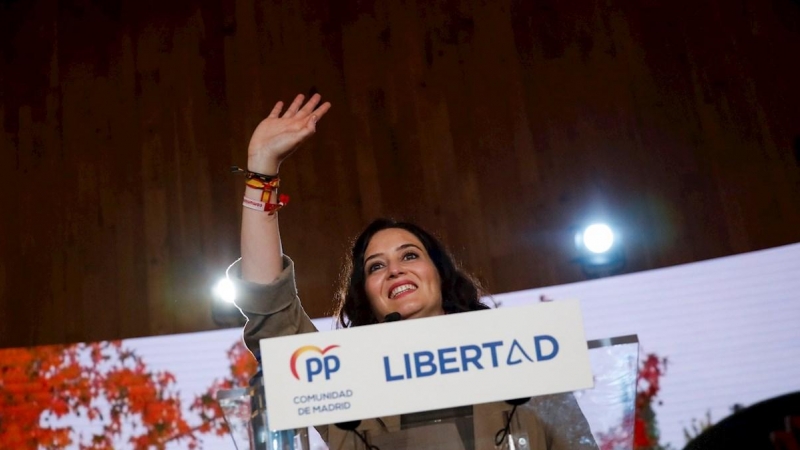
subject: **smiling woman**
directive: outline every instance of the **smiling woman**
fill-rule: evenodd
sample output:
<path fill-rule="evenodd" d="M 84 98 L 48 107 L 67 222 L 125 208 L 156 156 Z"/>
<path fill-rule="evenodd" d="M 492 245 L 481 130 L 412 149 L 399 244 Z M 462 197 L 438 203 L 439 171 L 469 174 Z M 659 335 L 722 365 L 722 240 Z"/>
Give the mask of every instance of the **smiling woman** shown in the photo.
<path fill-rule="evenodd" d="M 316 123 L 332 107 L 328 102 L 320 105 L 321 97 L 315 94 L 304 105 L 304 97 L 299 94 L 285 112 L 279 101 L 267 118 L 258 125 L 250 141 L 242 224 L 241 246 L 242 258 L 229 267 L 228 277 L 236 285 L 237 305 L 248 319 L 244 329 L 245 344 L 257 356 L 260 339 L 317 331 L 302 308 L 295 285 L 293 262 L 282 253 L 277 212 L 286 202 L 277 195 L 279 183 L 278 170 L 281 162 L 315 131 Z M 385 322 L 389 316 L 412 319 L 487 309 L 480 301 L 481 291 L 478 283 L 457 267 L 443 245 L 429 233 L 413 224 L 379 218 L 370 224 L 354 242 L 340 291 L 336 317 L 343 328 Z M 597 449 L 587 423 L 571 394 L 561 394 L 555 403 L 558 407 L 543 407 L 520 410 L 518 414 L 531 438 L 528 448 L 534 450 Z M 494 448 L 494 432 L 503 425 L 494 423 L 486 415 L 475 412 L 474 418 L 458 426 L 464 430 L 462 440 L 466 449 Z M 317 427 L 322 437 L 336 449 L 351 448 L 344 431 L 331 427 Z M 383 418 L 364 422 L 357 430 L 369 429 L 372 434 L 391 431 L 385 424 L 399 423 L 398 418 Z M 509 404 L 501 403 L 480 405 L 485 412 L 488 405 L 495 420 L 508 413 Z M 531 404 L 548 405 L 549 399 L 533 399 Z M 328 350 L 313 348 L 321 354 Z"/>
<path fill-rule="evenodd" d="M 480 310 L 489 308 L 480 301 L 481 291 L 479 284 L 456 266 L 452 258 L 439 241 L 417 225 L 385 219 L 378 219 L 369 225 L 355 241 L 346 270 L 349 275 L 343 282 L 339 294 L 340 301 L 336 315 L 341 326 L 356 326 L 382 322 L 387 315 L 394 312 L 399 313 L 402 319 L 426 317 L 459 312 Z"/>

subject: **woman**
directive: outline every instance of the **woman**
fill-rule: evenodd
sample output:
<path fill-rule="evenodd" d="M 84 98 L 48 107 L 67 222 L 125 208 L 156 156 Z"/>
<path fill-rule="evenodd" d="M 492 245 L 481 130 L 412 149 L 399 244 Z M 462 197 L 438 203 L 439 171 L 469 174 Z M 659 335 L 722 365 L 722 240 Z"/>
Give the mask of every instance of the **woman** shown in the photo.
<path fill-rule="evenodd" d="M 282 254 L 277 211 L 282 206 L 277 197 L 277 176 L 280 165 L 304 140 L 314 133 L 316 124 L 330 109 L 330 103 L 320 104 L 321 97 L 316 93 L 304 104 L 304 96 L 298 95 L 282 115 L 283 103 L 278 102 L 267 118 L 258 125 L 248 147 L 248 173 L 248 177 L 243 210 L 241 248 L 242 258 L 230 267 L 229 276 L 237 286 L 237 305 L 248 318 L 244 331 L 245 343 L 257 355 L 259 339 L 316 331 L 300 304 L 295 285 L 292 260 Z M 383 322 L 388 315 L 398 313 L 402 319 L 412 319 L 488 308 L 480 300 L 480 290 L 471 278 L 456 268 L 451 258 L 436 239 L 416 225 L 378 219 L 370 225 L 355 242 L 348 266 L 349 278 L 341 293 L 337 315 L 340 324 L 345 327 Z M 517 413 L 528 431 L 531 449 L 551 449 L 596 448 L 585 420 L 571 394 L 537 397 Z M 494 434 L 504 426 L 503 413 L 511 407 L 502 402 L 476 406 L 468 424 L 458 424 L 459 432 L 468 448 L 493 448 Z M 400 418 L 393 417 L 362 422 L 359 430 L 370 430 L 372 437 L 379 441 L 381 433 L 402 429 Z M 346 433 L 335 428 L 321 427 L 321 433 L 332 449 L 347 448 L 353 443 Z"/>

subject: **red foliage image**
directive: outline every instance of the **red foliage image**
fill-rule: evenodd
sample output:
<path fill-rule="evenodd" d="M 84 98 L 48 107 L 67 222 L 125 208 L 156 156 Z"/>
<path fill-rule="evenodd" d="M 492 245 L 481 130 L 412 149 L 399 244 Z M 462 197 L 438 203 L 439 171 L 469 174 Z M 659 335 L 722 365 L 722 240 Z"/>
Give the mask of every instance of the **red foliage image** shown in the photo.
<path fill-rule="evenodd" d="M 620 448 L 630 448 L 631 438 L 633 439 L 633 450 L 661 450 L 667 448 L 660 444 L 659 433 L 654 410 L 652 406 L 660 390 L 660 378 L 666 373 L 667 358 L 660 358 L 654 354 L 648 354 L 640 363 L 637 378 L 637 385 L 635 403 L 635 411 L 625 417 L 622 426 L 601 434 L 598 440 L 600 450 L 614 450 Z M 633 435 L 629 434 L 632 429 Z"/>
<path fill-rule="evenodd" d="M 169 443 L 179 443 L 181 448 L 200 449 L 201 436 L 210 433 L 221 435 L 229 433 L 222 412 L 214 399 L 218 390 L 244 386 L 256 370 L 256 362 L 241 343 L 234 344 L 228 351 L 230 374 L 221 380 L 217 380 L 184 410 L 175 379 L 169 371 L 150 371 L 143 359 L 117 341 L 86 344 L 76 344 L 0 350 L 0 449 L 45 449 L 78 448 L 82 450 L 108 450 L 116 447 L 138 449 L 165 449 Z M 93 425 L 91 434 L 76 432 L 73 427 L 57 424 L 66 415 L 79 417 Z"/>

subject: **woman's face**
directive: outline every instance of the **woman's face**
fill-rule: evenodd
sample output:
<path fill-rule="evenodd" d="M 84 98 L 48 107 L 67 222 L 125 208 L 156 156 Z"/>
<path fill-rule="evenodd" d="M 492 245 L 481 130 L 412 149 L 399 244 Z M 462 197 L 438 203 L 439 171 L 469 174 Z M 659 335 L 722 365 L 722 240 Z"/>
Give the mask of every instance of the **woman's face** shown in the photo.
<path fill-rule="evenodd" d="M 400 313 L 403 319 L 426 317 L 444 314 L 441 295 L 441 282 L 439 274 L 423 245 L 415 235 L 403 229 L 397 228 L 390 228 L 379 231 L 373 236 L 366 249 L 364 258 L 365 290 L 374 313 L 379 321 L 392 312 Z"/>

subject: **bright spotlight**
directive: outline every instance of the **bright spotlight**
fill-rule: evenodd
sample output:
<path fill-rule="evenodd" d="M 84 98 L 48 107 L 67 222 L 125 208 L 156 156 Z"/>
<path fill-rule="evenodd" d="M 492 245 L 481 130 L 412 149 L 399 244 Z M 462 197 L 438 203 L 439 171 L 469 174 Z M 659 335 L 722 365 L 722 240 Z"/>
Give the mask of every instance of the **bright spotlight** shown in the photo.
<path fill-rule="evenodd" d="M 593 253 L 598 254 L 607 252 L 614 245 L 614 233 L 608 225 L 599 223 L 590 225 L 584 230 L 582 238 L 584 244 L 587 249 Z"/>
<path fill-rule="evenodd" d="M 213 292 L 216 297 L 224 301 L 229 303 L 233 303 L 236 297 L 236 292 L 235 287 L 231 281 L 227 278 L 223 278 L 219 280 L 213 289 Z"/>
<path fill-rule="evenodd" d="M 612 230 L 609 225 L 602 223 L 594 223 L 583 229 L 575 228 L 575 241 L 577 256 L 574 261 L 581 265 L 584 273 L 591 278 L 595 278 L 617 274 L 624 268 L 625 258 L 620 235 Z"/>

